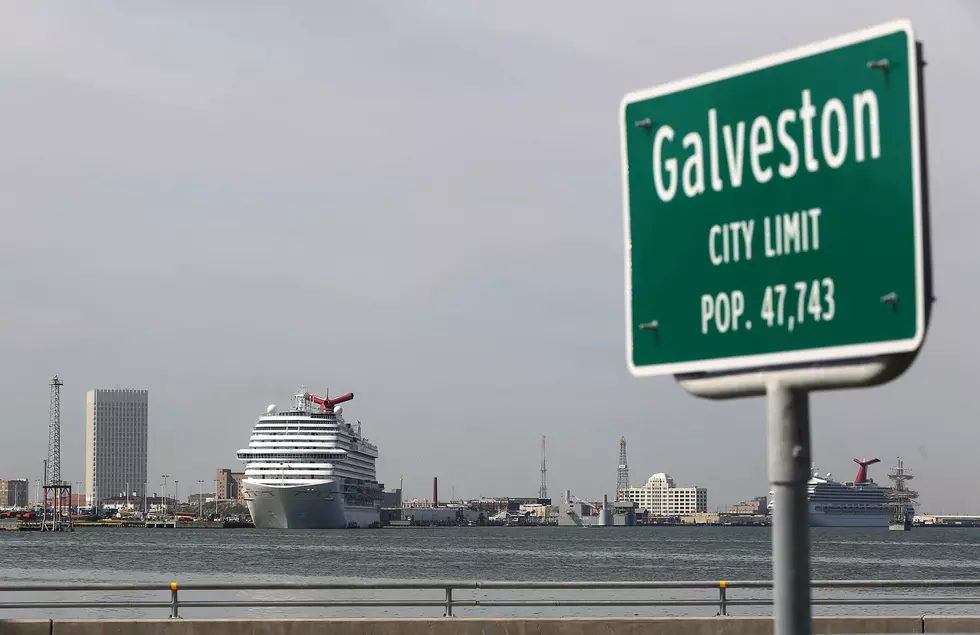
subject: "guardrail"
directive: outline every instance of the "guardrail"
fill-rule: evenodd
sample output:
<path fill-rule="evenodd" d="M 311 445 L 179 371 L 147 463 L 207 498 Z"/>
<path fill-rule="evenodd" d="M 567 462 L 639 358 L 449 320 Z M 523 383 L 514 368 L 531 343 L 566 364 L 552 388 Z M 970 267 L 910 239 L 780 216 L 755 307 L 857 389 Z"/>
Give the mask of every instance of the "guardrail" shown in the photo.
<path fill-rule="evenodd" d="M 168 600 L 155 601 L 0 601 L 0 611 L 21 609 L 126 608 L 169 609 L 171 618 L 179 618 L 181 608 L 306 607 L 438 607 L 443 609 L 443 617 L 453 617 L 456 608 L 508 607 L 716 607 L 719 616 L 727 616 L 730 606 L 771 606 L 772 598 L 730 598 L 729 590 L 772 590 L 772 581 L 719 581 L 631 582 L 423 582 L 293 583 L 250 583 L 228 584 L 195 583 L 143 584 L 111 583 L 74 584 L 0 584 L 0 595 L 31 592 L 98 592 L 113 593 L 157 591 L 170 594 Z M 688 590 L 716 591 L 716 597 L 681 599 L 482 600 L 454 598 L 454 591 L 500 591 L 593 590 L 618 591 Z M 442 599 L 394 599 L 248 600 L 185 600 L 181 594 L 221 591 L 439 591 Z M 955 580 L 819 580 L 811 582 L 811 589 L 914 589 L 919 590 L 980 589 L 980 580 L 959 579 Z M 975 596 L 934 596 L 909 595 L 813 598 L 812 605 L 980 605 L 980 592 Z"/>

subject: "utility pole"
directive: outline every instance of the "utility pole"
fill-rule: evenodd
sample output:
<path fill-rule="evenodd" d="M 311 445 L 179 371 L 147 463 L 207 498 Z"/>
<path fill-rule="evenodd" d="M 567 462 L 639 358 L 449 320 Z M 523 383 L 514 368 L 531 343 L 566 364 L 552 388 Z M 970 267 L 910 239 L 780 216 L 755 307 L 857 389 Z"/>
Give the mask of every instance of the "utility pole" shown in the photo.
<path fill-rule="evenodd" d="M 198 479 L 197 481 L 199 485 L 199 518 L 203 518 L 203 485 L 204 479 Z"/>
<path fill-rule="evenodd" d="M 539 499 L 548 499 L 547 484 L 546 446 L 546 437 L 542 434 L 541 441 L 541 461 L 540 470 L 541 480 L 539 490 Z"/>
<path fill-rule="evenodd" d="M 179 481 L 175 479 L 175 515 L 180 504 L 179 497 Z"/>
<path fill-rule="evenodd" d="M 168 488 L 167 486 L 169 475 L 165 474 L 161 476 L 164 480 L 163 495 L 163 512 L 165 517 L 168 512 L 168 504 L 167 500 L 168 494 Z"/>
<path fill-rule="evenodd" d="M 46 525 L 47 516 L 48 484 L 49 486 L 48 475 L 48 462 L 46 458 L 43 462 L 44 468 L 43 466 L 42 493 L 42 528 Z"/>

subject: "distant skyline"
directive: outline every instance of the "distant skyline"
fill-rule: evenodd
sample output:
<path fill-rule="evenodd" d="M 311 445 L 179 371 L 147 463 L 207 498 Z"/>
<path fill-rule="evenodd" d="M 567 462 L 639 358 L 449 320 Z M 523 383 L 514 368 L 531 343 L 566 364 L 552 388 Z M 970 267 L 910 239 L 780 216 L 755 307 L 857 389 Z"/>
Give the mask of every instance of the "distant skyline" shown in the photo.
<path fill-rule="evenodd" d="M 406 497 L 427 497 L 434 475 L 446 494 L 535 496 L 539 488 L 540 434 L 548 435 L 549 494 L 569 490 L 590 499 L 615 492 L 620 436 L 628 440 L 631 484 L 666 471 L 680 484 L 707 486 L 709 509 L 766 494 L 765 403 L 760 399 L 715 403 L 689 396 L 671 379 L 634 379 L 626 367 L 618 111 L 623 94 L 901 17 L 910 17 L 925 48 L 928 149 L 937 304 L 924 349 L 909 373 L 882 388 L 812 396 L 814 460 L 820 472 L 850 478 L 856 456 L 882 459 L 870 473 L 880 483 L 898 455 L 905 457 L 927 511 L 980 512 L 973 455 L 980 442 L 976 339 L 980 221 L 973 202 L 980 126 L 974 112 L 980 93 L 980 4 L 887 2 L 801 4 L 786 12 L 759 2 L 625 3 L 612 12 L 584 2 L 501 3 L 275 4 L 255 2 L 191 4 L 37 3 L 19 0 L 0 6 L 0 221 L 0 291 L 0 400 L 4 405 L 0 478 L 39 478 L 46 451 L 48 382 L 55 373 L 62 379 L 62 476 L 82 481 L 86 390 L 119 386 L 149 391 L 149 481 L 162 473 L 196 488 L 220 467 L 242 469 L 234 456 L 269 403 L 285 404 L 298 387 L 356 394 L 344 410 L 380 448 L 379 479 L 392 489 L 404 475 Z"/>
<path fill-rule="evenodd" d="M 821 476 L 832 475 L 838 480 L 852 480 L 859 469 L 852 459 L 878 458 L 883 462 L 868 468 L 871 478 L 881 484 L 888 484 L 887 473 L 896 461 L 875 456 L 867 455 L 848 460 L 845 469 L 850 469 L 841 474 L 822 469 L 820 464 L 815 463 L 814 468 Z M 497 491 L 493 489 L 493 478 L 486 480 L 487 487 L 478 486 L 479 494 L 469 492 L 457 494 L 455 483 L 440 481 L 440 500 L 447 501 L 452 497 L 456 499 L 504 496 L 521 497 L 535 497 L 538 492 L 516 492 Z M 190 484 L 197 484 L 198 477 L 183 480 L 190 489 L 183 489 L 182 493 L 175 490 L 180 478 L 175 479 L 171 474 L 166 474 L 166 479 L 150 470 L 147 477 L 147 491 L 150 496 L 164 495 L 163 487 L 166 480 L 169 495 L 179 495 L 181 500 L 186 500 L 189 495 L 198 493 Z M 709 496 L 709 511 L 713 511 L 720 506 L 725 507 L 761 496 L 767 496 L 768 484 L 766 490 L 723 501 L 711 499 L 712 484 L 696 479 L 686 479 L 681 476 L 675 478 L 678 487 L 695 486 L 707 487 Z M 430 499 L 432 492 L 432 478 L 441 476 L 435 473 L 417 483 L 410 483 L 403 492 L 403 500 L 416 499 Z M 235 458 L 230 462 L 214 466 L 209 474 L 204 474 L 204 484 L 216 484 L 215 469 L 229 469 L 233 472 L 244 472 L 244 465 Z M 646 482 L 651 476 L 666 470 L 656 470 L 638 475 L 631 466 L 629 473 L 631 486 L 639 486 Z M 92 475 L 86 475 L 81 479 L 64 476 L 64 480 L 81 485 L 81 490 L 73 493 L 91 494 L 85 484 Z M 32 485 L 31 496 L 34 497 L 34 481 L 41 477 L 43 470 L 39 467 L 36 475 L 0 476 L 0 478 L 27 478 Z M 94 391 L 115 390 L 142 391 L 146 389 L 117 385 L 111 388 L 93 388 L 85 391 L 85 395 Z M 557 501 L 565 487 L 557 489 L 551 484 L 549 476 L 548 495 Z M 400 486 L 403 476 L 390 481 L 383 480 L 386 490 L 393 490 Z M 590 496 L 598 501 L 603 493 L 615 496 L 615 485 L 609 490 Z M 152 436 L 152 405 L 148 409 L 149 428 Z M 539 446 L 538 461 L 538 483 L 540 486 L 540 437 L 538 437 Z M 73 448 L 67 448 L 62 444 L 62 454 L 64 458 L 67 449 L 71 455 Z M 282 399 L 276 405 L 285 405 L 290 400 Z M 242 447 L 247 447 L 247 433 Z M 941 510 L 929 508 L 929 511 L 937 512 Z M 633 466 L 633 460 L 629 459 L 628 465 Z M 256 419 L 266 412 L 255 415 Z M 617 461 L 619 444 L 617 439 Z M 548 456 L 549 465 L 553 459 Z M 306 386 L 310 392 L 317 393 Z M 134 488 L 142 492 L 141 487 Z M 153 454 L 151 446 L 149 455 Z M 297 386 L 297 391 L 303 386 Z M 330 394 L 337 394 L 334 390 Z"/>

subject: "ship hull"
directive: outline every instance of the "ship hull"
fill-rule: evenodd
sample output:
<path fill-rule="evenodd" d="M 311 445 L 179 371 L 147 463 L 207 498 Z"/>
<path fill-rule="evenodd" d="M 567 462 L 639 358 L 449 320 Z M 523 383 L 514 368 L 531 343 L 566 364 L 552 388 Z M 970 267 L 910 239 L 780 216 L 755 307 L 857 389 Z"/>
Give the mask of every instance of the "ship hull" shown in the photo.
<path fill-rule="evenodd" d="M 879 513 L 849 513 L 845 512 L 829 514 L 811 510 L 809 517 L 811 527 L 869 527 L 883 528 L 889 526 L 890 516 L 886 510 Z"/>
<path fill-rule="evenodd" d="M 366 527 L 377 526 L 380 522 L 380 511 L 377 507 L 352 506 L 348 507 L 340 490 L 341 484 L 335 479 L 319 481 L 309 484 L 286 486 L 269 485 L 245 478 L 242 483 L 247 504 L 255 527 L 262 529 L 339 529 L 351 527 Z"/>

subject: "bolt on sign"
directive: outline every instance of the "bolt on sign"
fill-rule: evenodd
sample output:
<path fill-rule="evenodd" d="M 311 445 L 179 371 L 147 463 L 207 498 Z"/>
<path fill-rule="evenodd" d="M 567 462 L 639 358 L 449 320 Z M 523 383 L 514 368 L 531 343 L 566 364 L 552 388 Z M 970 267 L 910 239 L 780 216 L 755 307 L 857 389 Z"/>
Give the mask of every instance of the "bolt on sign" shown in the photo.
<path fill-rule="evenodd" d="M 628 365 L 636 376 L 740 370 L 787 364 L 801 364 L 909 352 L 921 346 L 925 331 L 925 289 L 918 51 L 910 22 L 901 20 L 624 96 L 620 112 L 624 205 Z"/>

